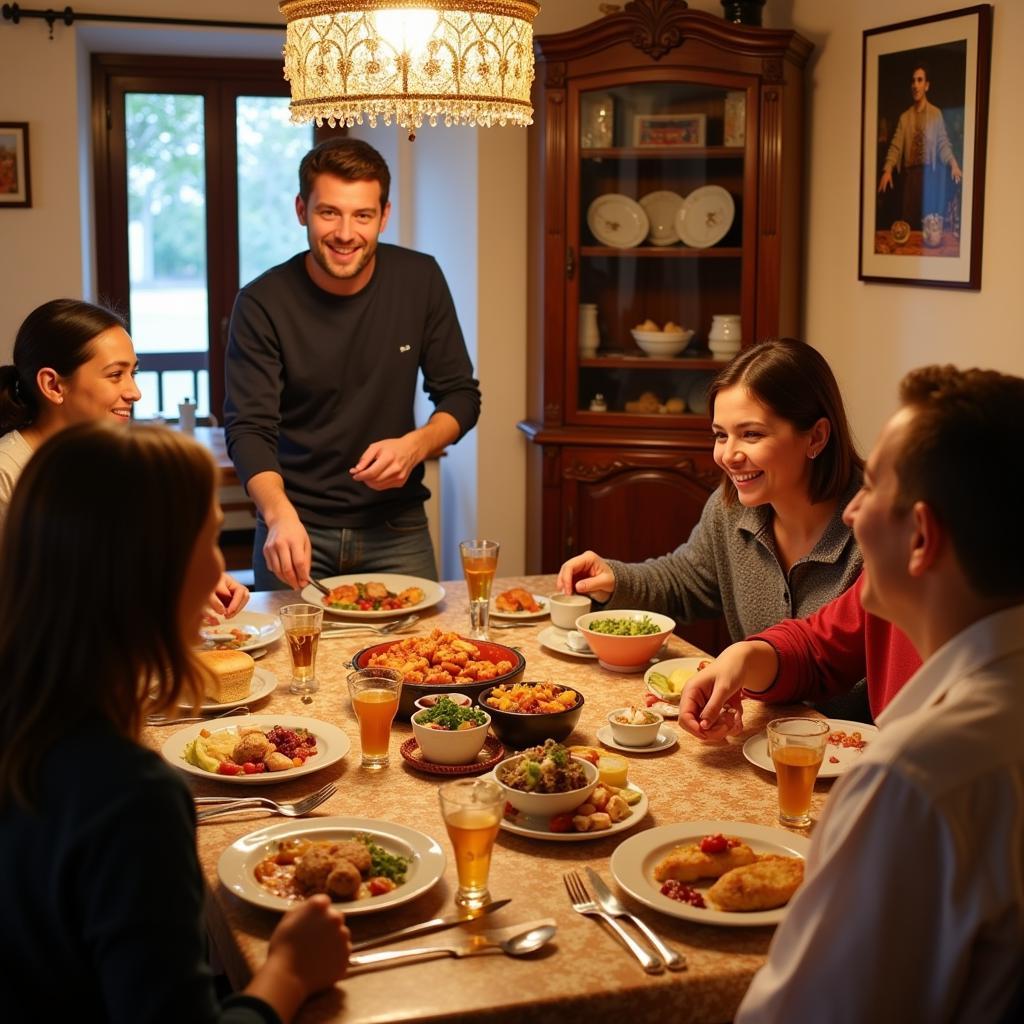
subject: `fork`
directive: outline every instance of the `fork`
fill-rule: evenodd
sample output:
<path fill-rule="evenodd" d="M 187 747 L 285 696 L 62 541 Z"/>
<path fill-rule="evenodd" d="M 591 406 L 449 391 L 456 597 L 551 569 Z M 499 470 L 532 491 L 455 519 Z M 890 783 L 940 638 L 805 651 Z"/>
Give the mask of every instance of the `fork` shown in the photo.
<path fill-rule="evenodd" d="M 660 958 L 651 954 L 631 936 L 615 918 L 601 910 L 591 898 L 581 877 L 576 871 L 569 871 L 562 876 L 574 911 L 582 915 L 596 917 L 604 921 L 609 925 L 640 963 L 645 971 L 650 974 L 662 974 L 666 967 Z"/>
<path fill-rule="evenodd" d="M 146 725 L 153 726 L 174 725 L 201 722 L 213 721 L 217 719 L 240 715 L 249 715 L 250 707 L 242 705 L 222 712 L 215 716 L 178 717 L 163 715 L 147 715 Z"/>
<path fill-rule="evenodd" d="M 598 904 L 605 912 L 616 918 L 628 920 L 641 932 L 664 961 L 668 969 L 672 971 L 685 970 L 687 965 L 684 957 L 665 943 L 657 933 L 646 924 L 642 919 L 628 911 L 606 885 L 603 880 L 592 867 L 587 866 L 586 871 L 591 881 Z"/>
<path fill-rule="evenodd" d="M 401 631 L 419 620 L 419 615 L 414 613 L 403 618 L 386 624 L 382 626 L 376 626 L 360 623 L 339 623 L 323 629 L 320 639 L 329 639 L 341 636 L 345 636 L 354 631 L 366 631 L 382 635 L 387 635 Z"/>
<path fill-rule="evenodd" d="M 199 805 L 216 803 L 220 806 L 205 807 L 197 812 L 197 822 L 201 822 L 240 810 L 266 808 L 275 813 L 288 817 L 302 817 L 323 803 L 337 792 L 337 786 L 332 783 L 296 801 L 280 803 L 264 797 L 241 798 L 227 801 L 216 797 L 195 797 L 195 803 Z"/>

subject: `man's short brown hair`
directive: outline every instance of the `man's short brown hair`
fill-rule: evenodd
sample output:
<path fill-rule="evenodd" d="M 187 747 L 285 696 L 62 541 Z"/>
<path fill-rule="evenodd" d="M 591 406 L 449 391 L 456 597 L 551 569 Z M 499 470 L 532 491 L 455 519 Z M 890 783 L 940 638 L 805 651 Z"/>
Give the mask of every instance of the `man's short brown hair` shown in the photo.
<path fill-rule="evenodd" d="M 1024 506 L 1024 478 L 1020 454 L 1020 436 L 1024 413 L 1024 379 L 995 371 L 932 365 L 909 372 L 900 384 L 901 403 L 914 411 L 894 460 L 897 477 L 897 509 L 907 512 L 916 501 L 925 501 L 948 532 L 961 567 L 975 590 L 988 597 L 1024 596 L 1024 563 L 1017 548 L 1015 516 Z"/>
<path fill-rule="evenodd" d="M 388 203 L 390 187 L 390 173 L 386 162 L 378 151 L 366 142 L 354 138 L 344 137 L 325 140 L 308 152 L 301 161 L 299 169 L 299 193 L 304 203 L 308 202 L 316 177 L 323 173 L 328 173 L 346 181 L 378 181 L 381 192 L 380 205 L 382 212 Z"/>

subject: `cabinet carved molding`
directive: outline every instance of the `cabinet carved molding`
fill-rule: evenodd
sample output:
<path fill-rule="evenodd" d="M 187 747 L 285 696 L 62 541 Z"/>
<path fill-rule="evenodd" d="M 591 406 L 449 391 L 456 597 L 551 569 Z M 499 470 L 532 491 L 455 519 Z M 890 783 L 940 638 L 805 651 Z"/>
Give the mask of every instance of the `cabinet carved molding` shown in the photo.
<path fill-rule="evenodd" d="M 717 485 L 721 477 L 720 471 L 716 468 L 699 467 L 691 457 L 668 462 L 661 460 L 645 460 L 639 455 L 629 460 L 616 458 L 605 461 L 595 462 L 570 455 L 562 473 L 564 479 L 595 483 L 614 475 L 628 471 L 639 471 L 648 472 L 653 470 L 685 476 L 695 479 L 709 491 Z"/>

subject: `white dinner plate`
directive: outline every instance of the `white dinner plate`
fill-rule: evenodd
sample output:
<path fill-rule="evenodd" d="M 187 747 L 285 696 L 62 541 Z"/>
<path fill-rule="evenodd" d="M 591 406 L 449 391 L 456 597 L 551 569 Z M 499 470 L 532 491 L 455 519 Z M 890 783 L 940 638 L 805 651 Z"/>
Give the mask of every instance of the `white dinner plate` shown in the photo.
<path fill-rule="evenodd" d="M 591 203 L 587 212 L 587 223 L 595 238 L 602 244 L 617 248 L 629 248 L 638 246 L 646 239 L 649 229 L 649 220 L 642 206 L 630 197 L 617 193 L 609 193 L 600 196 Z"/>
<path fill-rule="evenodd" d="M 200 712 L 218 712 L 260 701 L 270 695 L 277 688 L 278 680 L 276 676 L 268 670 L 258 666 L 254 672 L 251 689 L 247 695 L 237 700 L 219 703 L 215 702 L 205 702 L 200 705 Z M 191 704 L 183 703 L 178 705 L 183 708 L 192 708 Z"/>
<path fill-rule="evenodd" d="M 284 630 L 280 620 L 276 615 L 242 610 L 231 618 L 225 620 L 218 626 L 203 626 L 200 630 L 201 638 L 208 641 L 201 646 L 203 650 L 224 649 L 236 649 L 248 651 L 265 647 L 283 636 Z M 230 635 L 233 628 L 241 629 L 251 637 L 235 648 L 228 644 L 215 642 L 209 638 L 221 635 Z"/>
<path fill-rule="evenodd" d="M 687 392 L 686 400 L 688 411 L 698 415 L 703 415 L 707 414 L 709 407 L 707 392 L 708 380 L 704 375 L 694 379 Z"/>
<path fill-rule="evenodd" d="M 779 924 L 786 912 L 786 906 L 767 911 L 737 912 L 718 911 L 709 906 L 702 909 L 669 898 L 660 894 L 660 884 L 654 880 L 654 868 L 674 847 L 700 841 L 702 837 L 719 833 L 740 838 L 758 854 L 807 857 L 811 840 L 782 829 L 741 822 L 706 820 L 679 823 L 651 828 L 622 842 L 612 854 L 610 868 L 612 875 L 621 888 L 645 905 L 669 915 L 696 923 L 748 927 Z M 709 888 L 715 880 L 705 879 L 690 884 L 700 892 Z"/>
<path fill-rule="evenodd" d="M 216 719 L 193 724 L 175 732 L 162 744 L 161 753 L 166 761 L 183 772 L 203 780 L 243 786 L 264 785 L 287 782 L 299 777 L 314 773 L 339 761 L 346 755 L 351 746 L 348 736 L 338 727 L 322 721 L 301 716 L 282 714 L 276 715 L 265 714 L 232 717 L 221 720 Z M 306 760 L 303 765 L 278 772 L 265 772 L 260 774 L 227 776 L 207 771 L 185 761 L 183 755 L 186 744 L 196 738 L 204 728 L 212 734 L 224 730 L 250 726 L 270 728 L 276 725 L 291 729 L 304 728 L 314 735 L 317 741 L 317 753 Z"/>
<path fill-rule="evenodd" d="M 501 823 L 501 829 L 520 836 L 548 841 L 569 842 L 596 840 L 621 833 L 636 826 L 647 814 L 649 803 L 645 793 L 633 783 L 629 783 L 624 787 L 640 794 L 640 800 L 631 806 L 632 814 L 628 817 L 611 825 L 609 829 L 591 832 L 552 832 L 549 826 L 548 819 L 528 816 L 518 812 L 514 821 L 503 817 Z M 493 778 L 493 772 L 483 778 Z"/>
<path fill-rule="evenodd" d="M 862 750 L 829 743 L 821 766 L 817 778 L 834 778 L 840 776 L 856 764 L 862 756 Z M 768 751 L 767 733 L 763 731 L 747 739 L 743 746 L 743 754 L 750 763 L 774 774 L 776 769 Z M 827 719 L 831 732 L 844 732 L 848 735 L 859 731 L 865 743 L 869 743 L 880 732 L 876 726 L 852 721 Z"/>
<path fill-rule="evenodd" d="M 565 639 L 569 632 L 554 626 L 548 626 L 538 634 L 538 641 L 542 647 L 554 652 L 577 658 L 594 660 L 597 656 L 591 650 L 579 651 L 568 646 Z"/>
<path fill-rule="evenodd" d="M 328 817 L 281 823 L 252 832 L 242 837 L 224 851 L 218 862 L 218 871 L 222 884 L 242 900 L 272 910 L 286 911 L 295 906 L 297 901 L 273 895 L 259 884 L 253 871 L 259 862 L 276 851 L 281 841 L 302 836 L 315 840 L 341 840 L 366 835 L 390 853 L 409 858 L 406 881 L 389 893 L 351 902 L 339 902 L 335 905 L 348 916 L 370 914 L 409 902 L 429 890 L 443 877 L 446 861 L 442 848 L 434 839 L 420 832 L 402 825 L 365 818 L 343 817 Z"/>
<path fill-rule="evenodd" d="M 735 214 L 734 200 L 728 191 L 718 185 L 706 185 L 695 190 L 684 199 L 676 218 L 676 226 L 679 236 L 686 245 L 698 248 L 706 248 L 717 244 L 728 232 L 733 222 Z"/>
<path fill-rule="evenodd" d="M 324 602 L 327 598 L 311 585 L 304 588 L 300 595 L 302 601 L 323 609 L 326 614 L 361 620 L 370 620 L 400 617 L 412 612 L 426 610 L 438 604 L 446 596 L 443 587 L 436 582 L 422 578 L 397 574 L 370 571 L 363 573 L 325 578 L 321 581 L 329 590 L 344 584 L 379 582 L 391 592 L 396 594 L 410 587 L 420 587 L 424 593 L 423 601 L 398 609 L 370 611 L 348 610 L 328 607 Z"/>
<path fill-rule="evenodd" d="M 673 748 L 678 742 L 678 736 L 674 730 L 664 725 L 660 728 L 655 742 L 646 746 L 630 746 L 618 743 L 614 738 L 610 724 L 597 729 L 596 735 L 599 741 L 605 746 L 628 753 L 651 753 L 660 752 Z"/>
<path fill-rule="evenodd" d="M 524 611 L 513 612 L 501 611 L 496 608 L 494 600 L 491 601 L 490 614 L 491 618 L 512 620 L 531 619 L 539 619 L 549 615 L 549 599 L 541 594 L 530 594 L 534 601 L 540 606 L 540 610 L 536 612 Z"/>
<path fill-rule="evenodd" d="M 654 191 L 641 197 L 639 203 L 647 215 L 650 225 L 647 239 L 652 245 L 662 246 L 675 244 L 680 240 L 676 224 L 678 212 L 684 200 L 678 193 L 670 191 Z"/>

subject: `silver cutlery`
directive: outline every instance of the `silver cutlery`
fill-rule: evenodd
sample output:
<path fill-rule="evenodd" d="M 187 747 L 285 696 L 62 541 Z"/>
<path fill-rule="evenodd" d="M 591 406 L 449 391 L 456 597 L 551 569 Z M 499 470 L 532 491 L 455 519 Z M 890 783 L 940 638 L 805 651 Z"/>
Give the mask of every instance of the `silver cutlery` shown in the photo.
<path fill-rule="evenodd" d="M 670 971 L 686 970 L 685 957 L 667 945 L 661 937 L 641 919 L 627 910 L 592 867 L 587 866 L 586 871 L 591 883 L 597 904 L 607 913 L 614 917 L 627 920 L 635 926 L 653 946 Z"/>
<path fill-rule="evenodd" d="M 146 726 L 154 726 L 175 725 L 202 722 L 210 722 L 224 718 L 241 715 L 249 715 L 250 707 L 242 705 L 225 711 L 213 716 L 201 716 L 179 717 L 163 715 L 147 715 Z"/>
<path fill-rule="evenodd" d="M 651 954 L 632 937 L 616 919 L 599 908 L 590 897 L 581 877 L 573 870 L 563 875 L 563 880 L 567 889 L 573 909 L 582 915 L 596 917 L 604 921 L 609 925 L 639 962 L 645 971 L 650 974 L 662 974 L 665 968 L 660 958 Z"/>
<path fill-rule="evenodd" d="M 204 806 L 197 813 L 197 822 L 203 822 L 213 818 L 243 810 L 256 809 L 269 809 L 274 813 L 289 817 L 302 817 L 323 803 L 337 792 L 337 786 L 332 783 L 294 802 L 277 802 L 264 797 L 252 797 L 226 800 L 214 797 L 196 797 L 195 802 L 198 806 L 217 802 L 220 806 Z"/>
<path fill-rule="evenodd" d="M 414 613 L 381 626 L 377 626 L 361 623 L 333 623 L 322 630 L 321 639 L 329 639 L 346 636 L 350 633 L 360 631 L 370 632 L 382 635 L 388 635 L 402 631 L 415 623 L 419 620 L 419 615 Z"/>
<path fill-rule="evenodd" d="M 533 620 L 529 622 L 519 622 L 501 623 L 489 622 L 488 627 L 489 630 L 513 629 L 535 628 L 542 623 Z"/>
<path fill-rule="evenodd" d="M 309 584 L 313 586 L 317 590 L 326 596 L 330 596 L 331 590 L 319 581 L 311 577 L 309 580 Z"/>
<path fill-rule="evenodd" d="M 443 956 L 462 958 L 498 950 L 510 956 L 522 956 L 538 950 L 554 936 L 557 930 L 555 920 L 548 918 L 469 935 L 460 943 L 358 954 L 350 957 L 349 968 L 387 966 L 404 961 L 431 959 Z"/>
<path fill-rule="evenodd" d="M 454 913 L 416 924 L 353 943 L 350 949 L 354 952 L 391 942 L 452 927 L 459 924 L 471 922 L 502 908 L 511 901 L 507 898 L 501 900 L 493 901 L 480 909 L 476 914 L 468 913 Z"/>

